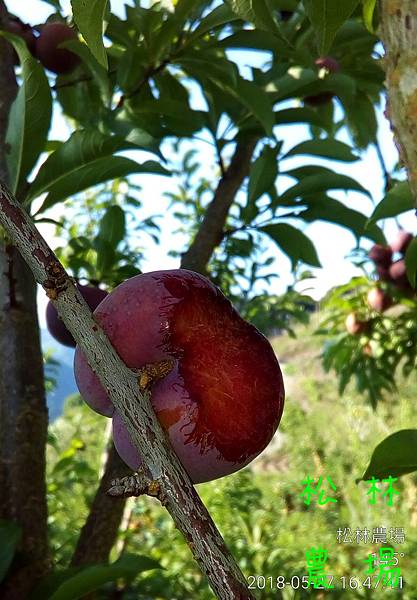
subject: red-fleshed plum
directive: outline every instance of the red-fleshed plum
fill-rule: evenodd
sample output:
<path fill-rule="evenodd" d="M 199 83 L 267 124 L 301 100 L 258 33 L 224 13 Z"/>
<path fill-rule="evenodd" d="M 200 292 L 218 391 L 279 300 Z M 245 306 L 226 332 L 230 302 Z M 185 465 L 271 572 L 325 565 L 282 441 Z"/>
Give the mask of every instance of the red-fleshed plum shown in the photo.
<path fill-rule="evenodd" d="M 73 337 L 66 327 L 64 323 L 59 316 L 53 304 L 49 300 L 46 310 L 46 320 L 48 331 L 60 344 L 71 347 L 75 347 L 76 343 Z M 100 303 L 108 294 L 108 292 L 100 288 L 93 286 L 86 286 L 77 283 L 77 288 L 85 300 L 92 311 L 94 311 Z"/>
<path fill-rule="evenodd" d="M 207 481 L 235 472 L 247 464 L 267 446 L 280 422 L 284 403 L 284 388 L 280 368 L 270 343 L 254 326 L 243 320 L 223 293 L 206 278 L 192 271 L 177 269 L 138 275 L 119 285 L 100 305 L 94 313 L 96 321 L 102 326 L 113 346 L 128 367 L 135 369 L 167 359 L 173 361 L 173 369 L 166 377 L 154 383 L 151 395 L 153 408 L 175 451 L 194 483 Z M 80 392 L 86 402 L 98 413 L 113 417 L 113 434 L 116 447 L 123 460 L 134 470 L 140 466 L 141 460 L 120 417 L 116 412 L 99 381 L 88 365 L 81 351 L 77 347 L 75 357 L 75 375 Z"/>
<path fill-rule="evenodd" d="M 57 74 L 66 74 L 71 72 L 80 63 L 80 59 L 78 55 L 68 49 L 59 46 L 64 42 L 77 39 L 77 35 L 74 29 L 64 23 L 58 22 L 50 22 L 42 26 L 40 35 L 36 42 L 36 54 L 43 66 Z"/>

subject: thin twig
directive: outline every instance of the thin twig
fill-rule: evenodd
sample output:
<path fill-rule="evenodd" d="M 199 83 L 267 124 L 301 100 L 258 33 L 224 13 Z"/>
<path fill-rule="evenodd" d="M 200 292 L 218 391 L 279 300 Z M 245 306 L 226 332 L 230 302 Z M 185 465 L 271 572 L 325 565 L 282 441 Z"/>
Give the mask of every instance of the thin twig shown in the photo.
<path fill-rule="evenodd" d="M 379 143 L 377 139 L 374 144 L 379 162 L 383 173 L 385 183 L 384 188 L 384 192 L 387 193 L 391 188 L 391 178 L 387 168 L 380 144 Z"/>
<path fill-rule="evenodd" d="M 95 77 L 91 74 L 82 75 L 76 79 L 65 81 L 61 81 L 51 86 L 51 89 L 56 91 L 56 90 L 67 87 L 71 87 L 80 83 L 92 81 Z M 108 73 L 109 76 L 114 74 L 118 71 L 115 69 L 111 69 Z"/>
<path fill-rule="evenodd" d="M 116 112 L 120 110 L 124 105 L 125 101 L 139 94 L 152 77 L 156 76 L 159 73 L 169 64 L 171 58 L 166 58 L 156 67 L 149 67 L 145 72 L 144 76 L 135 88 L 131 92 L 123 94 L 120 98 L 114 110 Z"/>

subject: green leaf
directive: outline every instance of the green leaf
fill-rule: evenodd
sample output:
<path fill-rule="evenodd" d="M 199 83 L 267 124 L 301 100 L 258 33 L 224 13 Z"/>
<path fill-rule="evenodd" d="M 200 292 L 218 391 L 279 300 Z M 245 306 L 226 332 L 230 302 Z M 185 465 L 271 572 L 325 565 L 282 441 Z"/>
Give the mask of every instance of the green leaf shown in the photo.
<path fill-rule="evenodd" d="M 258 229 L 267 234 L 280 248 L 290 259 L 294 268 L 298 261 L 302 261 L 307 264 L 317 267 L 321 266 L 313 243 L 305 234 L 298 229 L 290 225 L 282 223 L 268 225 Z"/>
<path fill-rule="evenodd" d="M 416 289 L 417 281 L 417 238 L 414 238 L 408 246 L 406 252 L 405 256 L 405 260 L 407 276 L 412 287 Z"/>
<path fill-rule="evenodd" d="M 10 521 L 0 520 L 0 538 L 1 542 L 0 547 L 0 582 L 3 580 L 10 566 L 21 538 L 21 528 L 15 523 Z"/>
<path fill-rule="evenodd" d="M 216 7 L 216 8 L 201 20 L 197 28 L 193 30 L 190 36 L 189 41 L 202 37 L 206 32 L 212 31 L 216 28 L 231 22 L 238 18 L 226 3 Z"/>
<path fill-rule="evenodd" d="M 105 136 L 96 131 L 77 131 L 71 137 L 54 152 L 48 158 L 42 166 L 30 188 L 26 202 L 30 202 L 35 198 L 46 192 L 47 196 L 42 206 L 38 212 L 45 210 L 58 202 L 90 187 L 106 181 L 126 176 L 132 173 L 154 173 L 164 175 L 170 175 L 160 164 L 154 161 L 147 161 L 142 164 L 120 156 L 113 156 L 113 153 L 130 147 L 126 141 L 116 136 Z"/>
<path fill-rule="evenodd" d="M 161 568 L 160 564 L 155 560 L 142 556 L 125 555 L 121 557 L 119 560 L 111 564 L 95 565 L 86 567 L 75 573 L 71 570 L 69 576 L 66 580 L 60 582 L 57 588 L 49 597 L 49 600 L 76 600 L 98 589 L 104 584 L 115 581 L 120 578 L 131 580 L 139 573 L 154 569 Z"/>
<path fill-rule="evenodd" d="M 304 6 L 308 17 L 312 24 L 318 39 L 318 49 L 321 54 L 327 53 L 331 46 L 337 32 L 343 24 L 352 14 L 360 0 L 344 0 L 340 2 L 333 0 L 303 0 Z"/>
<path fill-rule="evenodd" d="M 97 253 L 97 264 L 98 278 L 102 279 L 106 273 L 111 270 L 117 261 L 115 247 L 105 239 L 100 236 L 97 236 L 94 241 L 94 247 Z"/>
<path fill-rule="evenodd" d="M 298 217 L 309 223 L 320 220 L 333 223 L 351 231 L 358 240 L 362 237 L 370 239 L 376 243 L 382 244 L 386 243 L 385 237 L 382 231 L 375 225 L 368 226 L 367 217 L 360 212 L 349 208 L 342 203 L 332 198 L 326 196 L 322 197 L 315 196 L 304 200 L 309 207 L 298 214 Z"/>
<path fill-rule="evenodd" d="M 255 13 L 253 7 L 253 0 L 226 0 L 231 7 L 233 11 L 237 16 L 243 20 L 254 22 L 255 18 Z"/>
<path fill-rule="evenodd" d="M 212 81 L 214 83 L 222 89 L 226 88 L 231 93 L 236 97 L 236 92 L 235 88 L 239 75 L 236 65 L 226 60 L 215 60 L 213 53 L 195 53 L 194 51 L 193 55 L 181 56 L 175 61 L 194 77 Z"/>
<path fill-rule="evenodd" d="M 79 30 L 83 36 L 92 54 L 103 67 L 108 68 L 108 63 L 107 56 L 103 41 L 103 22 L 109 0 L 71 0 L 72 9 L 74 20 Z"/>
<path fill-rule="evenodd" d="M 61 8 L 59 0 L 41 0 L 44 2 L 49 4 L 55 8 L 59 11 L 61 10 Z"/>
<path fill-rule="evenodd" d="M 19 56 L 22 68 L 22 84 L 10 112 L 6 139 L 6 143 L 10 149 L 6 157 L 8 168 L 11 189 L 15 194 L 24 182 L 36 163 L 40 155 L 45 149 L 52 113 L 52 98 L 47 78 L 44 71 L 39 62 L 35 60 L 29 52 L 26 43 L 19 37 L 3 32 L 4 37 L 13 44 Z"/>
<path fill-rule="evenodd" d="M 354 96 L 342 95 L 339 98 L 345 111 L 345 116 L 349 132 L 355 145 L 359 148 L 364 149 L 371 143 L 376 142 L 377 128 L 378 126 L 375 111 L 375 107 L 371 100 L 364 93 L 358 92 Z"/>
<path fill-rule="evenodd" d="M 275 113 L 275 125 L 288 124 L 295 124 L 304 123 L 326 129 L 327 125 L 326 121 L 319 115 L 317 111 L 306 107 L 300 107 L 296 108 L 291 108 L 280 110 Z"/>
<path fill-rule="evenodd" d="M 368 480 L 374 477 L 378 479 L 386 478 L 390 476 L 397 477 L 417 470 L 417 429 L 404 429 L 388 436 L 379 444 L 375 448 L 371 458 L 370 463 L 361 479 Z"/>
<path fill-rule="evenodd" d="M 195 78 L 202 81 L 202 87 L 207 92 L 207 83 L 212 82 L 221 94 L 232 97 L 231 105 L 234 113 L 236 113 L 237 104 L 243 105 L 261 124 L 268 135 L 272 135 L 272 130 L 275 120 L 271 99 L 264 89 L 252 81 L 247 80 L 241 77 L 235 65 L 229 61 L 219 60 L 211 53 L 199 53 L 198 55 L 182 57 L 177 61 Z"/>
<path fill-rule="evenodd" d="M 233 89 L 233 94 L 242 104 L 248 108 L 251 112 L 260 122 L 268 135 L 272 135 L 272 131 L 275 121 L 271 100 L 263 89 L 251 81 L 240 78 L 239 77 L 235 91 Z"/>
<path fill-rule="evenodd" d="M 99 231 L 99 237 L 105 240 L 115 249 L 121 240 L 123 240 L 126 232 L 125 214 L 121 207 L 117 205 L 108 207 L 100 222 Z"/>
<path fill-rule="evenodd" d="M 373 18 L 376 6 L 376 0 L 362 0 L 362 4 L 363 4 L 362 8 L 363 20 L 365 25 L 369 32 L 374 33 Z"/>
<path fill-rule="evenodd" d="M 295 146 L 286 154 L 284 158 L 296 155 L 303 154 L 326 157 L 330 159 L 348 162 L 352 162 L 358 160 L 358 157 L 352 153 L 351 147 L 335 139 L 313 139 L 301 143 Z"/>
<path fill-rule="evenodd" d="M 248 188 L 248 203 L 253 203 L 263 194 L 269 190 L 274 183 L 277 176 L 278 167 L 277 166 L 277 150 L 266 145 L 257 159 L 251 164 Z"/>
<path fill-rule="evenodd" d="M 310 194 L 326 191 L 332 189 L 353 190 L 370 196 L 370 193 L 360 184 L 355 180 L 345 175 L 334 173 L 326 173 L 307 176 L 283 193 L 280 197 L 280 201 L 284 202 Z"/>
<path fill-rule="evenodd" d="M 216 46 L 222 48 L 234 48 L 245 49 L 249 51 L 263 50 L 276 52 L 285 51 L 286 45 L 276 36 L 270 32 L 256 29 L 250 30 L 241 30 L 219 41 L 216 41 Z"/>
<path fill-rule="evenodd" d="M 369 219 L 370 223 L 383 219 L 397 216 L 414 208 L 415 208 L 415 202 L 409 186 L 408 182 L 404 181 L 396 184 L 385 196 L 376 207 Z"/>
<path fill-rule="evenodd" d="M 254 23 L 257 29 L 262 30 L 269 31 L 281 37 L 282 35 L 279 25 L 275 19 L 273 12 L 270 7 L 268 0 L 227 0 L 233 11 L 243 20 Z"/>
<path fill-rule="evenodd" d="M 84 64 L 85 67 L 89 69 L 100 90 L 104 102 L 106 106 L 109 104 L 111 97 L 110 86 L 110 82 L 107 70 L 99 63 L 87 45 L 77 40 L 70 40 L 63 43 L 62 47 L 70 50 L 79 56 Z"/>
<path fill-rule="evenodd" d="M 62 85 L 68 81 L 66 75 L 59 75 L 56 80 L 56 95 L 59 103 L 65 115 L 76 121 L 80 127 L 91 128 L 98 128 L 102 126 L 103 118 L 107 113 L 103 101 L 102 94 L 96 78 L 92 78 L 87 81 L 82 81 L 74 85 Z"/>
<path fill-rule="evenodd" d="M 255 16 L 254 21 L 256 27 L 261 30 L 269 31 L 277 35 L 282 37 L 281 29 L 274 17 L 274 14 L 270 8 L 268 0 L 252 0 L 251 4 L 252 4 L 253 11 Z"/>
<path fill-rule="evenodd" d="M 171 97 L 150 101 L 145 100 L 141 102 L 137 109 L 134 110 L 134 115 L 141 115 L 154 114 L 161 115 L 169 125 L 169 118 L 185 123 L 190 131 L 195 132 L 202 128 L 204 126 L 206 113 L 202 111 L 192 110 L 188 104 L 188 98 L 185 102 L 176 100 Z"/>

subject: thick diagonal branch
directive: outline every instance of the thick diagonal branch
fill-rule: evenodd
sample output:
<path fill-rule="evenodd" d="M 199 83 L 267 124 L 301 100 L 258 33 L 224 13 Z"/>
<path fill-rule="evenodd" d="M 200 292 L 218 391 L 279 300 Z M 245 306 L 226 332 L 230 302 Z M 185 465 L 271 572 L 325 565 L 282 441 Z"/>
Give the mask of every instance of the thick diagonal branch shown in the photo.
<path fill-rule="evenodd" d="M 248 173 L 255 148 L 259 138 L 251 137 L 237 143 L 234 154 L 229 165 L 220 180 L 213 199 L 207 209 L 200 227 L 194 239 L 186 253 L 182 256 L 181 267 L 205 274 L 214 249 L 220 244 L 223 238 L 227 217 L 239 189 Z"/>
<path fill-rule="evenodd" d="M 386 74 L 386 85 L 388 92 L 388 98 L 387 115 L 390 121 L 395 137 L 396 144 L 403 162 L 407 169 L 410 185 L 417 205 L 417 34 L 417 3 L 413 0 L 385 0 L 379 2 L 381 21 L 381 36 L 385 49 L 384 63 Z"/>
<path fill-rule="evenodd" d="M 231 206 L 244 179 L 248 174 L 257 139 L 253 138 L 238 143 L 229 166 L 219 181 L 213 200 L 207 209 L 207 213 L 195 238 L 188 251 L 182 256 L 181 267 L 204 273 L 214 251 L 223 238 L 225 225 Z M 128 475 L 129 470 L 117 456 L 116 450 L 112 446 L 102 481 L 94 500 L 84 528 L 81 532 L 72 561 L 73 565 L 88 564 L 98 560 L 104 562 L 108 557 L 112 544 L 111 537 L 107 536 L 100 541 L 100 536 L 107 519 L 107 513 L 106 508 L 111 508 L 108 498 L 103 498 L 102 492 L 110 480 Z M 124 498 L 118 498 L 116 509 L 121 520 L 124 503 Z M 117 464 L 121 465 L 118 473 L 113 466 Z M 93 538 L 98 542 L 94 545 L 88 542 Z M 116 521 L 111 514 L 112 522 Z"/>
<path fill-rule="evenodd" d="M 126 426 L 133 442 L 143 460 L 146 474 L 157 483 L 166 502 L 166 507 L 178 528 L 186 539 L 195 558 L 217 597 L 226 600 L 244 600 L 253 598 L 247 589 L 245 580 L 187 474 L 170 445 L 152 409 L 149 390 L 142 394 L 139 389 L 136 373 L 132 372 L 122 361 L 99 326 L 81 295 L 31 221 L 5 187 L 0 182 L 0 222 L 5 228 L 34 274 L 36 280 L 46 289 L 64 323 L 85 355 L 90 366 L 97 375 Z"/>

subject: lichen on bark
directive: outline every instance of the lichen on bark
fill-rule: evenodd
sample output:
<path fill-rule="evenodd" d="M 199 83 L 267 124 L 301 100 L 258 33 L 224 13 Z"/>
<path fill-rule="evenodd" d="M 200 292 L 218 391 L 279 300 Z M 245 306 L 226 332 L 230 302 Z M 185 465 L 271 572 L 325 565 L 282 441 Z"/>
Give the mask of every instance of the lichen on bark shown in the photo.
<path fill-rule="evenodd" d="M 387 103 L 387 117 L 389 118 L 401 159 L 407 169 L 410 185 L 417 205 L 417 3 L 413 0 L 381 0 L 379 4 L 381 20 L 380 33 L 385 50 L 384 66 L 386 75 L 386 85 L 388 94 Z"/>

